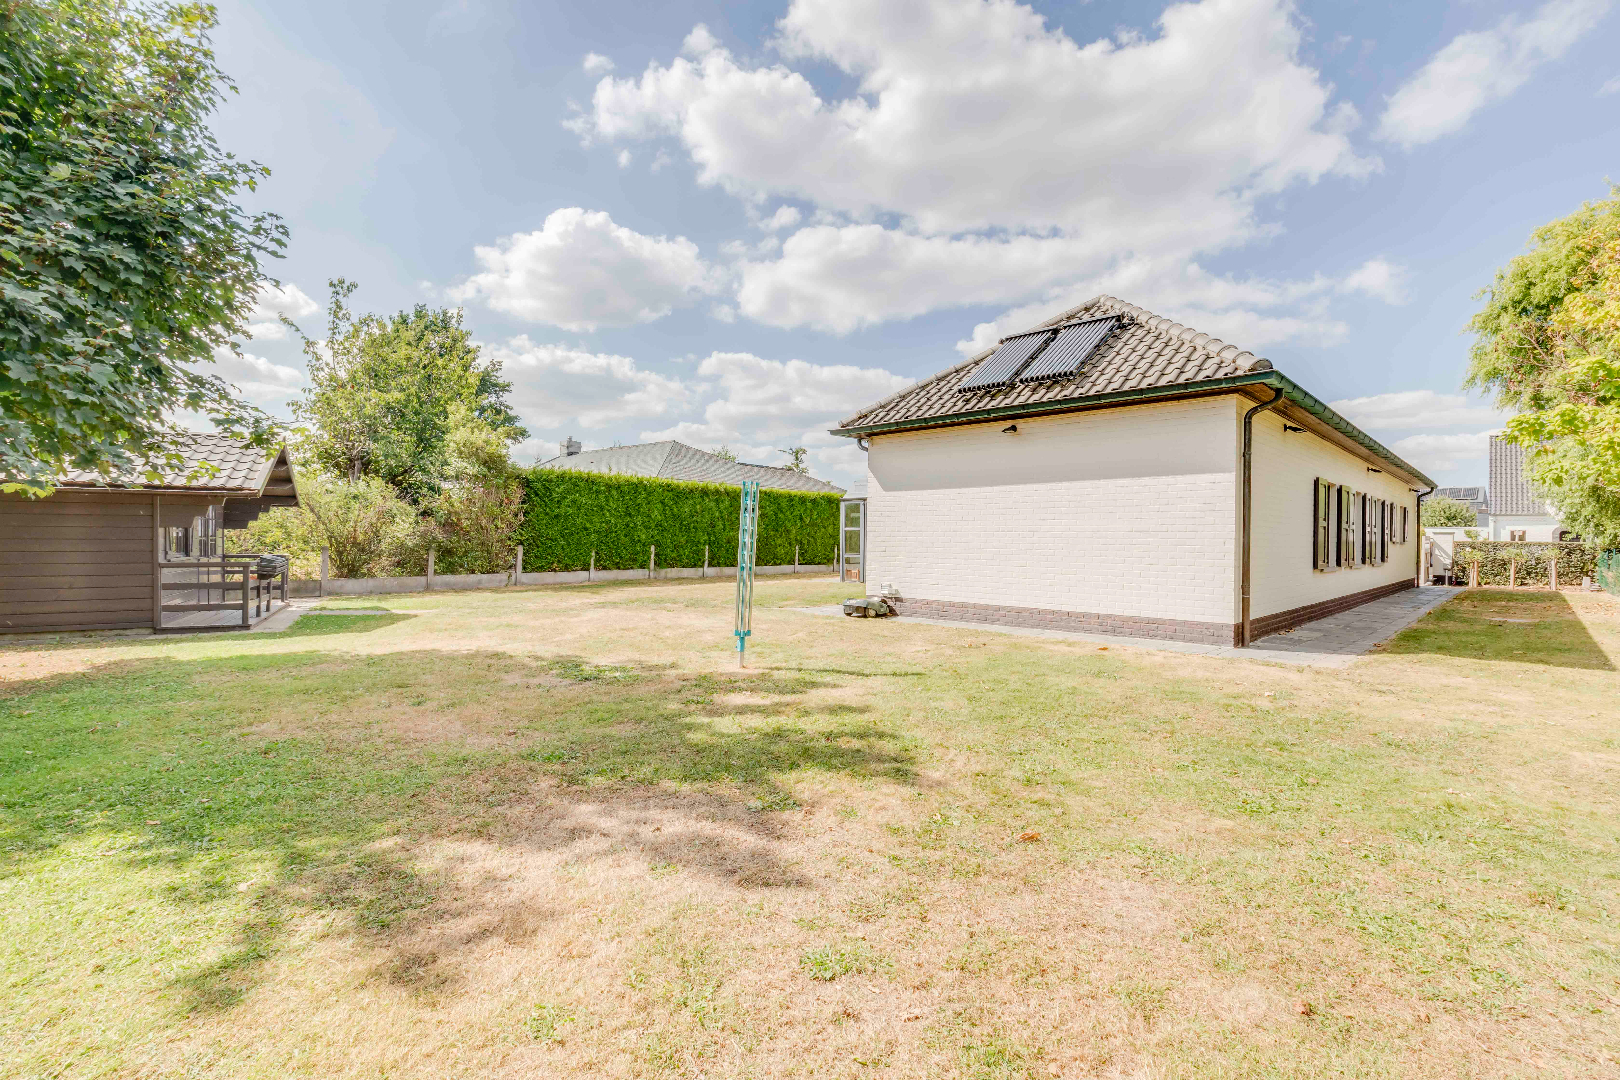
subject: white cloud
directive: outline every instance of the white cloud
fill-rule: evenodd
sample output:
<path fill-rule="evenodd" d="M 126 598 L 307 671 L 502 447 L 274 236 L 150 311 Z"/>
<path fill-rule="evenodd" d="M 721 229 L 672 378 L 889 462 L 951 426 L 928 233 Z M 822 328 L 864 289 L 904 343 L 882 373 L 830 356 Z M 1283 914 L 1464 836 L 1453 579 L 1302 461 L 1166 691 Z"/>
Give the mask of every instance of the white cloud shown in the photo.
<path fill-rule="evenodd" d="M 1207 234 L 1209 220 L 1222 222 L 1226 239 L 1248 234 L 1256 197 L 1331 174 L 1360 176 L 1376 165 L 1355 155 L 1346 133 L 1356 120 L 1352 107 L 1331 105 L 1329 87 L 1298 58 L 1301 31 L 1287 0 L 1206 0 L 1167 7 L 1156 36 L 1128 35 L 1079 44 L 1026 6 L 1001 0 L 941 0 L 925 5 L 867 0 L 795 0 L 779 25 L 781 50 L 787 58 L 832 63 L 859 81 L 859 92 L 840 100 L 824 100 L 803 75 L 785 66 L 752 67 L 740 62 L 701 26 L 686 40 L 687 57 L 651 64 L 639 78 L 605 78 L 598 84 L 584 129 L 607 140 L 675 136 L 698 167 L 701 180 L 750 196 L 791 195 L 852 216 L 884 211 L 905 216 L 927 234 L 996 228 L 1088 230 L 1123 225 L 1130 232 Z"/>
<path fill-rule="evenodd" d="M 273 413 L 281 413 L 290 399 L 296 396 L 307 380 L 307 374 L 300 368 L 277 364 L 267 358 L 246 352 L 237 355 L 228 348 L 222 347 L 214 350 L 215 371 L 238 390 L 248 402 Z"/>
<path fill-rule="evenodd" d="M 1497 431 L 1483 431 L 1469 434 L 1418 434 L 1401 439 L 1390 446 L 1393 451 L 1419 469 L 1427 473 L 1445 472 L 1468 466 L 1477 466 L 1477 471 L 1483 473 L 1488 454 L 1489 437 Z"/>
<path fill-rule="evenodd" d="M 463 301 L 477 299 L 502 313 L 579 332 L 651 321 L 716 290 L 718 278 L 701 258 L 695 244 L 683 237 L 648 236 L 614 223 L 607 213 L 574 207 L 552 211 L 540 230 L 506 237 L 493 246 L 478 246 L 474 253 L 483 270 L 449 292 L 452 298 Z"/>
<path fill-rule="evenodd" d="M 748 353 L 715 352 L 698 364 L 693 394 L 704 403 L 700 420 L 687 420 L 659 430 L 642 431 L 641 438 L 651 440 L 672 438 L 703 448 L 726 444 L 744 459 L 766 464 L 784 464 L 786 459 L 777 450 L 801 445 L 808 448 L 812 474 L 847 480 L 865 469 L 859 450 L 850 442 L 826 432 L 846 415 L 911 384 L 912 380 L 881 369 L 841 365 L 822 365 L 800 360 L 771 360 Z"/>
<path fill-rule="evenodd" d="M 759 228 L 767 232 L 774 232 L 794 227 L 800 222 L 802 215 L 799 209 L 790 205 L 784 205 L 779 207 L 769 216 L 757 222 Z"/>
<path fill-rule="evenodd" d="M 1340 280 L 1320 275 L 1304 280 L 1241 279 L 1211 274 L 1196 263 L 1165 258 L 1135 258 L 1121 262 L 1106 272 L 1050 288 L 1040 300 L 1020 305 L 987 322 L 976 325 L 970 337 L 956 343 L 957 351 L 970 356 L 993 344 L 1004 335 L 1022 330 L 1098 294 L 1114 295 L 1255 353 L 1277 344 L 1328 346 L 1346 340 L 1350 327 L 1331 312 L 1331 297 L 1350 291 L 1364 291 L 1377 280 L 1364 265 Z M 1384 263 L 1389 279 L 1399 281 L 1404 271 Z M 1386 288 L 1382 300 L 1393 294 Z"/>
<path fill-rule="evenodd" d="M 1607 80 L 1598 90 L 1598 96 L 1604 96 L 1620 92 L 1620 74 Z"/>
<path fill-rule="evenodd" d="M 698 23 L 683 41 L 682 52 L 690 57 L 701 57 L 720 49 L 720 43 L 704 23 Z"/>
<path fill-rule="evenodd" d="M 575 435 L 573 428 L 599 429 L 627 420 L 660 417 L 687 407 L 693 396 L 685 382 L 643 369 L 631 357 L 596 353 L 559 344 L 535 344 L 526 336 L 518 336 L 500 344 L 483 346 L 485 355 L 503 364 L 503 376 L 513 382 L 513 404 L 531 430 Z"/>
<path fill-rule="evenodd" d="M 1378 257 L 1368 261 L 1345 278 L 1340 286 L 1342 292 L 1360 293 L 1393 305 L 1403 304 L 1408 300 L 1407 285 L 1409 275 L 1406 269 Z"/>
<path fill-rule="evenodd" d="M 296 320 L 319 312 L 322 308 L 295 284 L 289 282 L 277 287 L 267 283 L 260 286 L 247 328 L 251 338 L 263 340 L 282 340 L 288 336 L 288 330 L 279 320 L 280 314 Z"/>
<path fill-rule="evenodd" d="M 1328 176 L 1363 176 L 1379 165 L 1354 153 L 1348 135 L 1358 117 L 1299 56 L 1301 29 L 1290 0 L 1203 0 L 1166 7 L 1152 36 L 1128 31 L 1082 44 L 1012 0 L 793 0 L 773 42 L 789 64 L 759 65 L 740 60 L 700 25 L 687 37 L 682 56 L 649 65 L 639 77 L 601 79 L 587 114 L 570 123 L 587 141 L 652 139 L 684 150 L 704 181 L 743 197 L 753 220 L 769 233 L 792 229 L 804 214 L 788 205 L 761 219 L 755 209 L 772 197 L 809 201 L 811 225 L 787 237 L 780 249 L 731 250 L 738 276 L 737 309 L 752 319 L 779 327 L 808 326 L 839 333 L 952 306 L 1047 301 L 1128 265 L 1171 269 L 1272 232 L 1255 214 L 1259 198 Z M 1242 325 L 1277 340 L 1342 333 L 1342 323 L 1279 314 Z M 857 90 L 844 98 L 824 98 L 792 63 L 833 64 L 855 79 Z"/>
<path fill-rule="evenodd" d="M 1431 390 L 1414 390 L 1388 393 L 1329 402 L 1330 407 L 1361 427 L 1370 430 L 1459 427 L 1502 423 L 1505 415 L 1487 404 L 1464 395 L 1439 393 Z"/>
<path fill-rule="evenodd" d="M 1461 130 L 1478 110 L 1507 97 L 1524 85 L 1541 65 L 1560 57 L 1607 14 L 1613 0 L 1550 0 L 1526 20 L 1516 15 L 1505 18 L 1492 29 L 1465 33 L 1450 41 L 1390 97 L 1376 133 L 1378 137 L 1406 148 L 1424 144 Z"/>
<path fill-rule="evenodd" d="M 615 63 L 610 57 L 594 52 L 588 52 L 583 59 L 582 68 L 585 73 L 593 75 L 605 74 L 615 69 Z"/>

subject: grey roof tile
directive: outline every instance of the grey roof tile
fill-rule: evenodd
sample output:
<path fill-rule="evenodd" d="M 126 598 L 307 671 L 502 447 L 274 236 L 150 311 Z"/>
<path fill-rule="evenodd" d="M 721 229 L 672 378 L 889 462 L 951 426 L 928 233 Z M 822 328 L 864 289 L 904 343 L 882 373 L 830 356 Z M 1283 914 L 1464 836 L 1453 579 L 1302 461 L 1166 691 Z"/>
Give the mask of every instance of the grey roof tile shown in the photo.
<path fill-rule="evenodd" d="M 163 474 L 161 480 L 152 483 L 136 472 L 110 477 L 86 470 L 70 471 L 57 481 L 58 486 L 69 488 L 104 487 L 130 487 L 142 489 L 178 489 L 238 495 L 258 495 L 281 448 L 266 449 L 247 445 L 243 440 L 228 435 L 195 432 L 187 434 L 178 448 L 185 462 L 181 469 Z M 213 472 L 204 471 L 204 466 L 212 466 Z"/>
<path fill-rule="evenodd" d="M 1494 515 L 1540 515 L 1548 513 L 1546 505 L 1536 494 L 1524 472 L 1525 455 L 1523 446 L 1492 436 L 1489 441 L 1489 489 L 1490 513 Z"/>
<path fill-rule="evenodd" d="M 560 456 L 538 463 L 537 468 L 566 470 L 736 485 L 745 480 L 755 480 L 768 489 L 840 493 L 843 489 L 808 475 L 784 468 L 733 462 L 674 440 L 586 451 L 570 456 Z"/>
<path fill-rule="evenodd" d="M 961 393 L 957 388 L 993 348 L 877 403 L 840 422 L 841 430 L 897 422 L 938 419 L 993 408 L 1067 400 L 1131 390 L 1177 385 L 1270 370 L 1270 362 L 1218 339 L 1109 296 L 1099 296 L 1029 329 L 1051 327 L 1079 319 L 1123 315 L 1122 327 L 1101 345 L 1073 377 Z"/>

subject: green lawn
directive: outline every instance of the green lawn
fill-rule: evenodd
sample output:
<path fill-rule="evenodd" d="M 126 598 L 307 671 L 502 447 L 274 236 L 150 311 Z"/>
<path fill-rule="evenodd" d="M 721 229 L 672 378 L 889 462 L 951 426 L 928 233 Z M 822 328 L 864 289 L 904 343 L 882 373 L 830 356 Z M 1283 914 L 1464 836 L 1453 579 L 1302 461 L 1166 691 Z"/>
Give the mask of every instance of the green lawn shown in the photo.
<path fill-rule="evenodd" d="M 1349 670 L 1318 670 L 795 612 L 849 593 L 828 581 L 763 579 L 748 671 L 734 669 L 729 582 L 642 583 L 341 600 L 284 634 L 80 641 L 0 650 L 0 1076 L 19 1077 L 733 1077 L 1588 1076 L 1620 1074 L 1620 844 L 1620 602 L 1605 595 L 1484 590 L 1464 595 Z M 342 607 L 389 608 L 393 615 L 342 615 Z"/>

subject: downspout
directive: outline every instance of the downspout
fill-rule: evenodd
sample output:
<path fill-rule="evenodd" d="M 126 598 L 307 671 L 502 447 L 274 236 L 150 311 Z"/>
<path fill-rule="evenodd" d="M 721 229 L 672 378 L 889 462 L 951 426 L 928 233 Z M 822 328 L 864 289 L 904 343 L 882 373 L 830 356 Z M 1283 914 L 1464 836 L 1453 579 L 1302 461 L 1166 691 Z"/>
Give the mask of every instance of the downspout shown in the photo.
<path fill-rule="evenodd" d="M 1252 529 L 1252 420 L 1257 413 L 1271 409 L 1284 397 L 1284 389 L 1278 386 L 1270 399 L 1247 410 L 1242 423 L 1241 532 L 1241 614 L 1240 647 L 1248 647 L 1251 642 L 1251 595 L 1252 573 L 1251 565 Z"/>
<path fill-rule="evenodd" d="M 1423 551 L 1424 545 L 1423 538 L 1424 531 L 1421 522 L 1421 513 L 1423 501 L 1437 490 L 1437 486 L 1432 486 L 1426 491 L 1418 492 L 1419 497 L 1417 503 L 1418 530 L 1420 535 L 1420 542 L 1416 546 L 1414 576 L 1416 587 L 1422 587 L 1428 584 L 1423 577 Z"/>

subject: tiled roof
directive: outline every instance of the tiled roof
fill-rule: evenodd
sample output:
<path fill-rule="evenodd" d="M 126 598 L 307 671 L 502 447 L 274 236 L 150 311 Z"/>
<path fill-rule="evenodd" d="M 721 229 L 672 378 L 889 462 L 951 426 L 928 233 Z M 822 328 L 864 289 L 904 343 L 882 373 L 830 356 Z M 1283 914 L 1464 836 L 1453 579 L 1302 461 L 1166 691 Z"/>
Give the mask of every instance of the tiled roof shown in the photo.
<path fill-rule="evenodd" d="M 1099 296 L 1030 329 L 1053 327 L 1072 321 L 1116 315 L 1122 316 L 1121 327 L 1104 342 L 1073 377 L 967 392 L 956 389 L 979 362 L 992 354 L 993 348 L 900 392 L 842 421 L 839 429 L 862 428 L 891 423 L 937 419 L 984 410 L 1061 401 L 1139 389 L 1164 387 L 1272 370 L 1270 362 L 1220 340 L 1110 296 Z"/>
<path fill-rule="evenodd" d="M 155 483 L 137 473 L 109 477 L 87 470 L 73 470 L 57 481 L 58 486 L 72 488 L 95 487 L 131 487 L 144 489 L 187 490 L 238 495 L 258 495 L 280 450 L 248 446 L 242 439 L 215 433 L 189 433 L 178 448 L 185 464 L 180 470 L 166 473 Z M 212 466 L 215 471 L 205 471 L 203 466 Z"/>
<path fill-rule="evenodd" d="M 753 480 L 770 489 L 841 493 L 843 489 L 805 474 L 784 468 L 733 462 L 674 440 L 607 448 L 556 457 L 538 464 L 536 468 L 568 470 L 736 485 L 745 480 Z"/>
<path fill-rule="evenodd" d="M 1524 447 L 1492 436 L 1489 442 L 1489 474 L 1490 514 L 1495 515 L 1542 515 L 1548 512 L 1546 505 L 1535 493 L 1524 473 Z"/>

